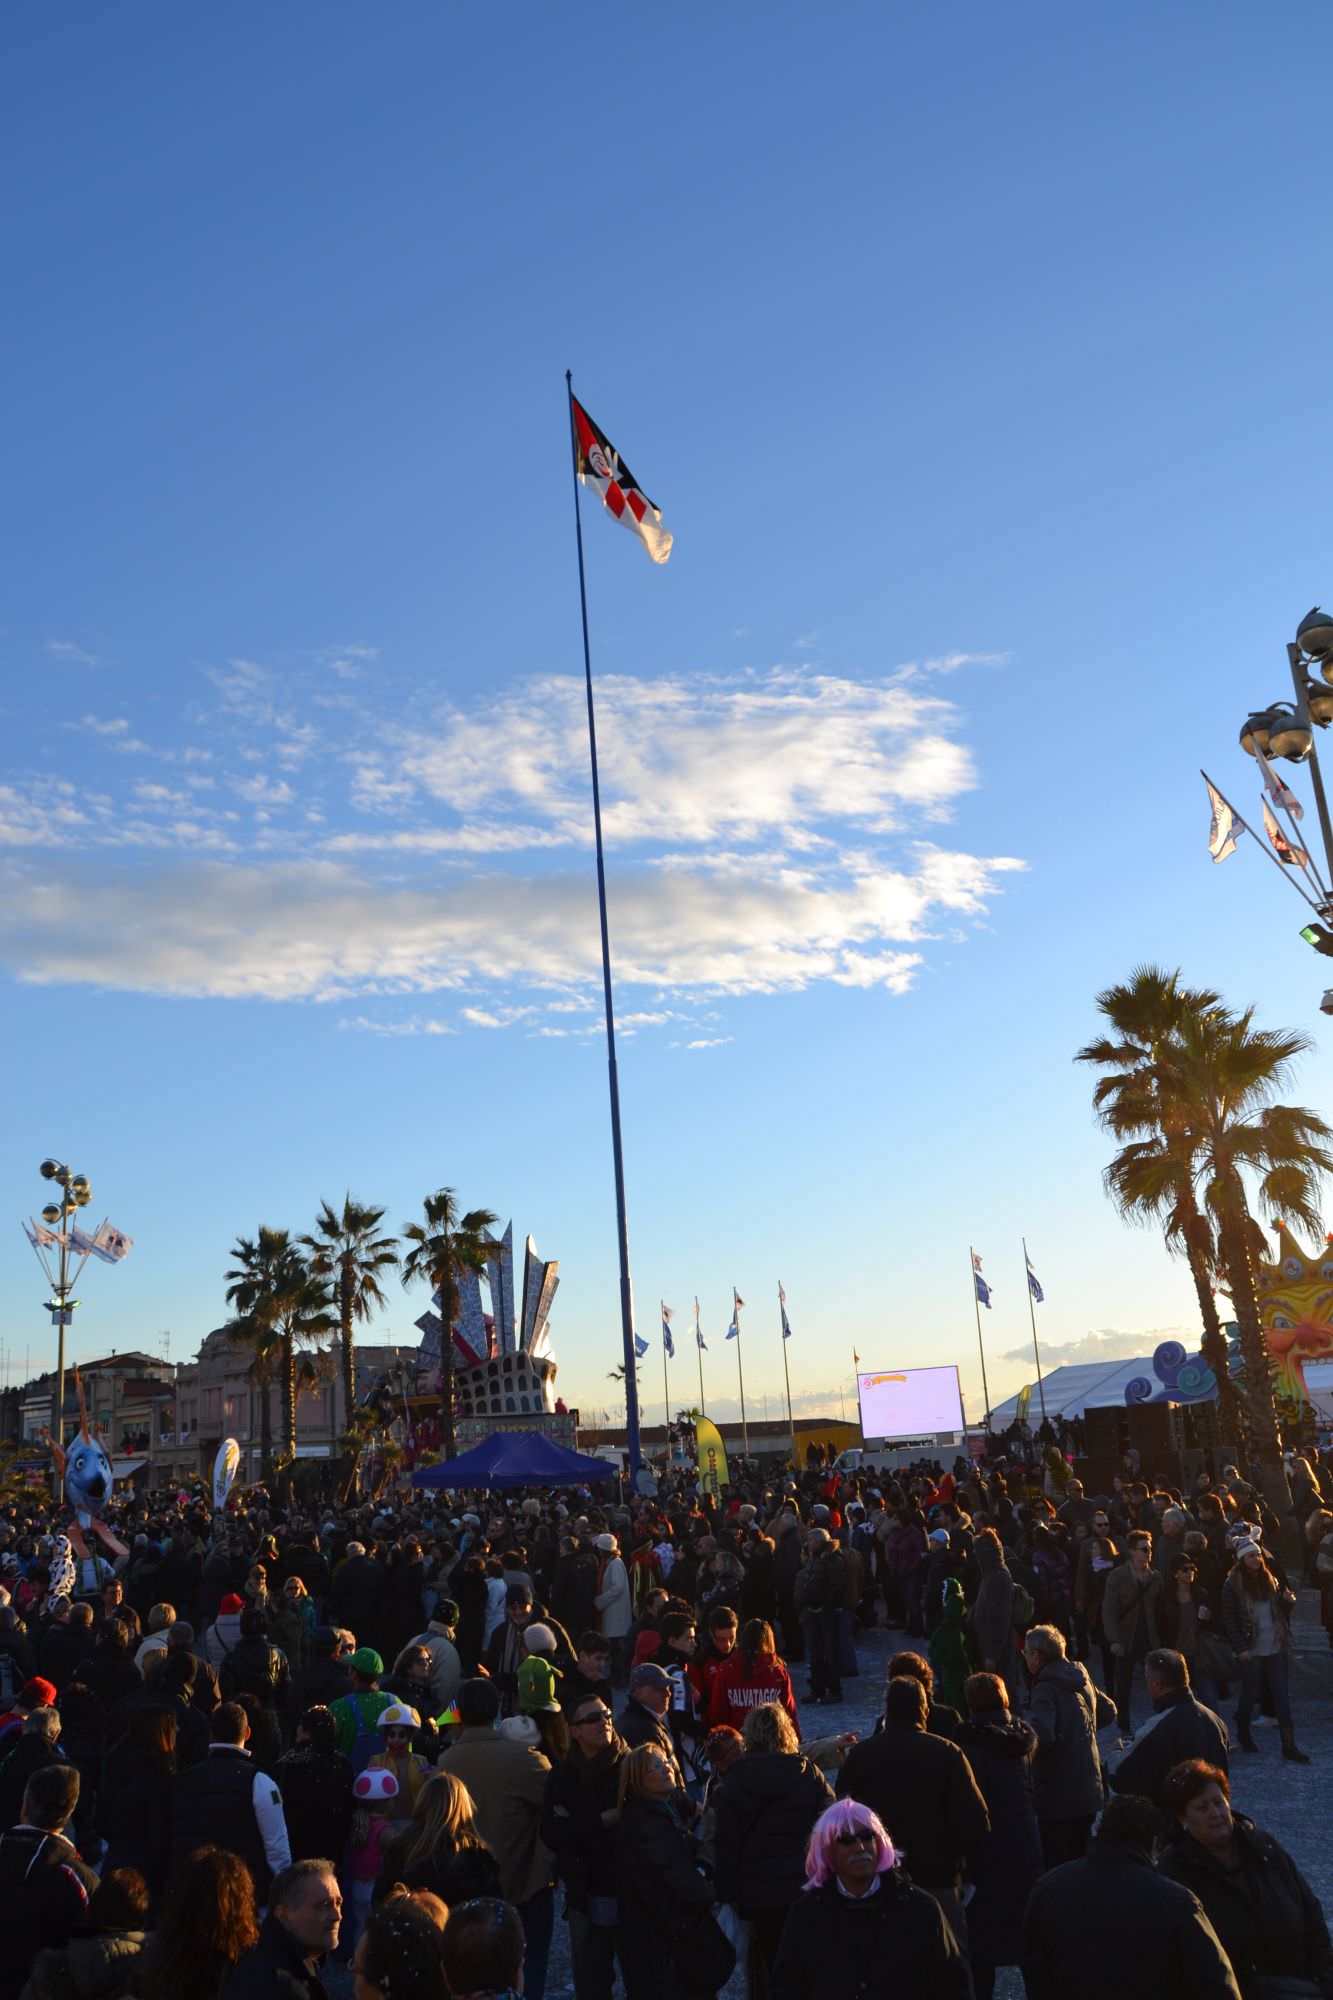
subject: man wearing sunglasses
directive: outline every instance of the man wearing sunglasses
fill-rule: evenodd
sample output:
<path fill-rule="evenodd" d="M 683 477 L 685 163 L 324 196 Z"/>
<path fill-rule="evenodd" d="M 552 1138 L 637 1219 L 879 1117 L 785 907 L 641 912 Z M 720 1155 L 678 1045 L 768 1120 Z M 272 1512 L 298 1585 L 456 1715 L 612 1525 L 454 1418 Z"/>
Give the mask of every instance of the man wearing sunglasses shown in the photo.
<path fill-rule="evenodd" d="M 620 1818 L 618 1804 L 619 1772 L 627 1747 L 615 1733 L 610 1705 L 595 1694 L 583 1697 L 567 1710 L 572 1749 L 548 1777 L 540 1833 L 553 1858 L 564 1890 L 576 2000 L 610 2000 L 615 1976 L 618 1911 L 616 1899 L 616 1830 Z"/>

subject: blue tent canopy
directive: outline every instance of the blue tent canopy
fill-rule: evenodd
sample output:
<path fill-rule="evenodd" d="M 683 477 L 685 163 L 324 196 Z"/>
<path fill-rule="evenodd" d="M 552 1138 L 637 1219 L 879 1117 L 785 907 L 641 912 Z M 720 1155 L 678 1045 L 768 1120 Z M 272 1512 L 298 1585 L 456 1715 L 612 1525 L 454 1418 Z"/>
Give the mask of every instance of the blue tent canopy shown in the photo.
<path fill-rule="evenodd" d="M 541 1432 L 508 1432 L 496 1434 L 460 1457 L 413 1472 L 413 1486 L 430 1487 L 508 1489 L 529 1486 L 567 1486 L 617 1478 L 616 1468 L 602 1460 L 566 1450 Z"/>

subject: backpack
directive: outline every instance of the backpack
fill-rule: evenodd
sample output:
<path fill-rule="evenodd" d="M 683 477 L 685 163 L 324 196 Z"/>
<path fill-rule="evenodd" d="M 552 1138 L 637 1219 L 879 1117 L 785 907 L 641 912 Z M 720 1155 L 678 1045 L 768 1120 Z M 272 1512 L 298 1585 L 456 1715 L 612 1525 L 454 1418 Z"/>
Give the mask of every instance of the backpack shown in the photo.
<path fill-rule="evenodd" d="M 1036 1618 L 1036 1606 L 1031 1592 L 1020 1582 L 1014 1579 L 1013 1588 L 1011 1618 L 1016 1630 L 1026 1633 L 1034 1623 Z"/>

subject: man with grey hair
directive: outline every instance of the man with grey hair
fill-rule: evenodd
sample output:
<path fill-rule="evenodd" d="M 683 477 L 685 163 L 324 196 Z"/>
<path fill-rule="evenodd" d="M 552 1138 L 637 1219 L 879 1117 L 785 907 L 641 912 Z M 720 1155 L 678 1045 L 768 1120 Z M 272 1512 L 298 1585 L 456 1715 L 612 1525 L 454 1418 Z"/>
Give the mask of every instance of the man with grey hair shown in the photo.
<path fill-rule="evenodd" d="M 1160 1804 L 1160 1789 L 1169 1771 L 1180 1762 L 1197 1758 L 1228 1772 L 1230 1737 L 1223 1719 L 1197 1700 L 1191 1688 L 1188 1663 L 1181 1653 L 1163 1647 L 1150 1652 L 1145 1659 L 1145 1681 L 1153 1711 L 1112 1770 L 1110 1782 L 1113 1792 L 1147 1797 Z"/>
<path fill-rule="evenodd" d="M 16 1739 L 10 1739 L 13 1745 L 0 1768 L 0 1827 L 12 1826 L 18 1821 L 26 1785 L 33 1774 L 49 1765 L 66 1763 L 64 1752 L 58 1746 L 60 1716 L 52 1706 L 38 1706 L 29 1712 Z"/>
<path fill-rule="evenodd" d="M 1039 1741 L 1033 1772 L 1034 1801 L 1047 1869 L 1085 1854 L 1093 1822 L 1104 1801 L 1097 1731 L 1116 1720 L 1115 1703 L 1092 1683 L 1084 1665 L 1067 1659 L 1064 1635 L 1052 1625 L 1036 1625 L 1024 1637 L 1024 1656 L 1032 1679 L 1024 1712 Z"/>

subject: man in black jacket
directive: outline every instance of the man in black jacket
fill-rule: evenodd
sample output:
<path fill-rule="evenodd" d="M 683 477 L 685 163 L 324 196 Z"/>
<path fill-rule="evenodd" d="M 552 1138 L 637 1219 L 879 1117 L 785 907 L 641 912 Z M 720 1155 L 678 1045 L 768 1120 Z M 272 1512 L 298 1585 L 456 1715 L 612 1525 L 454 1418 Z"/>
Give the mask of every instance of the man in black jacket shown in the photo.
<path fill-rule="evenodd" d="M 257 1768 L 245 1746 L 250 1732 L 245 1710 L 235 1703 L 222 1703 L 211 1719 L 209 1754 L 203 1762 L 182 1770 L 174 1781 L 172 1799 L 172 1865 L 203 1845 L 213 1844 L 231 1849 L 246 1863 L 255 1881 L 257 1902 L 266 1903 L 271 1878 L 290 1866 L 290 1847 L 279 1789 L 273 1777 Z"/>
<path fill-rule="evenodd" d="M 1145 1682 L 1154 1712 L 1136 1733 L 1133 1742 L 1112 1770 L 1110 1781 L 1114 1792 L 1148 1797 L 1160 1805 L 1161 1786 L 1169 1771 L 1180 1762 L 1196 1758 L 1229 1772 L 1229 1733 L 1222 1719 L 1196 1699 L 1190 1686 L 1188 1665 L 1182 1654 L 1166 1649 L 1154 1649 L 1145 1659 Z"/>
<path fill-rule="evenodd" d="M 37 1952 L 44 1947 L 63 1947 L 86 1920 L 89 1898 L 97 1886 L 97 1876 L 85 1865 L 62 1832 L 78 1805 L 80 1777 L 72 1763 L 55 1763 L 33 1773 L 24 1791 L 21 1822 L 0 1834 L 0 1906 L 5 1914 L 0 1927 L 0 2000 L 16 2000 L 27 1981 Z"/>
<path fill-rule="evenodd" d="M 965 1754 L 954 1744 L 926 1731 L 927 1702 L 924 1687 L 915 1679 L 899 1678 L 888 1682 L 883 1731 L 851 1749 L 836 1781 L 837 1796 L 854 1798 L 877 1813 L 895 1846 L 903 1851 L 913 1882 L 937 1896 L 962 1948 L 966 1950 L 966 1926 L 960 1891 L 963 1868 L 991 1830 L 988 1810 Z"/>
<path fill-rule="evenodd" d="M 642 1662 L 630 1673 L 629 1698 L 619 1717 L 620 1736 L 629 1750 L 649 1743 L 661 1749 L 673 1770 L 678 1794 L 678 1805 L 684 1808 L 683 1817 L 690 1818 L 693 1810 L 686 1798 L 684 1779 L 676 1753 L 675 1741 L 667 1717 L 672 1705 L 673 1683 L 663 1668 L 652 1662 Z"/>
<path fill-rule="evenodd" d="M 223 1990 L 223 2000 L 327 2000 L 327 1991 L 319 1975 L 326 1955 L 336 1948 L 340 1930 L 342 1901 L 332 1861 L 313 1858 L 288 1864 L 273 1880 L 268 1910 L 257 1944 L 239 1960 Z"/>
<path fill-rule="evenodd" d="M 541 1838 L 551 1852 L 564 1890 L 576 2000 L 611 2000 L 616 1964 L 616 1828 L 619 1823 L 619 1771 L 627 1746 L 614 1734 L 610 1705 L 594 1693 L 567 1710 L 573 1748 L 549 1775 L 541 1825 Z"/>
<path fill-rule="evenodd" d="M 1029 2000 L 1145 2000 L 1239 2000 L 1239 1990 L 1229 1962 L 1195 1895 L 1156 1872 L 1152 1863 L 1162 1822 L 1155 1806 L 1147 1799 L 1124 1794 L 1107 1804 L 1086 1857 L 1055 1867 L 1037 1881 L 1024 1915 L 1022 1970 Z"/>
<path fill-rule="evenodd" d="M 291 1680 L 288 1714 L 294 1725 L 307 1708 L 318 1705 L 327 1706 L 351 1692 L 351 1679 L 340 1659 L 342 1640 L 340 1632 L 332 1626 L 320 1626 L 311 1635 L 311 1659 L 307 1666 L 298 1670 Z"/>

